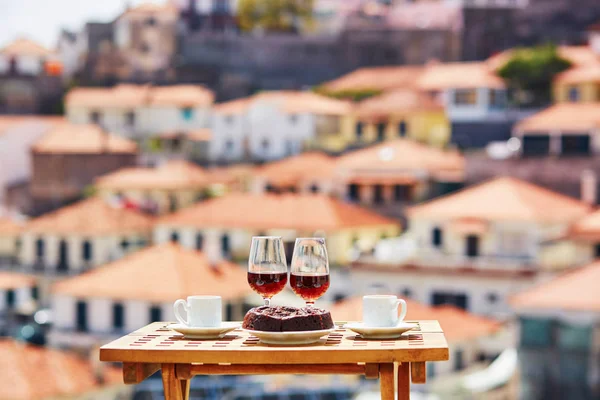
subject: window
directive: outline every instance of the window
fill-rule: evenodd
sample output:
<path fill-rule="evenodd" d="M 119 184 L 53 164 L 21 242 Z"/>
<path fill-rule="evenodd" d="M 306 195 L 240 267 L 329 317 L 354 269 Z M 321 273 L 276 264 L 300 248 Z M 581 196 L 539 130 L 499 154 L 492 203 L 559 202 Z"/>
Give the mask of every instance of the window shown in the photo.
<path fill-rule="evenodd" d="M 466 294 L 459 293 L 439 292 L 434 292 L 432 295 L 432 299 L 431 303 L 435 306 L 439 305 L 448 304 L 461 308 L 468 311 L 468 298 Z"/>
<path fill-rule="evenodd" d="M 32 288 L 31 286 L 31 295 L 32 299 L 37 300 L 39 300 L 39 288 L 37 286 L 33 286 Z"/>
<path fill-rule="evenodd" d="M 578 102 L 580 97 L 578 88 L 574 86 L 568 88 L 568 98 L 570 102 Z"/>
<path fill-rule="evenodd" d="M 348 196 L 351 201 L 359 201 L 359 185 L 357 184 L 351 184 L 349 185 L 348 186 Z"/>
<path fill-rule="evenodd" d="M 377 124 L 377 141 L 381 142 L 385 140 L 385 134 L 386 124 L 382 122 L 381 122 Z"/>
<path fill-rule="evenodd" d="M 493 304 L 497 303 L 498 301 L 498 295 L 495 293 L 488 293 L 486 297 L 487 297 L 487 299 L 488 303 Z"/>
<path fill-rule="evenodd" d="M 564 323 L 560 323 L 558 330 L 558 345 L 560 349 L 574 351 L 582 351 L 587 352 L 591 349 L 592 343 L 592 327 L 584 325 L 572 325 Z"/>
<path fill-rule="evenodd" d="M 357 140 L 361 140 L 363 135 L 363 128 L 364 126 L 362 122 L 357 122 L 355 128 L 355 132 Z"/>
<path fill-rule="evenodd" d="M 435 367 L 434 363 L 430 362 L 428 363 L 426 363 L 427 377 L 428 378 L 433 378 L 435 375 Z"/>
<path fill-rule="evenodd" d="M 146 53 L 150 52 L 151 48 L 149 44 L 147 43 L 142 43 L 140 47 L 141 54 L 142 53 Z"/>
<path fill-rule="evenodd" d="M 193 108 L 189 107 L 187 107 L 181 109 L 181 115 L 182 119 L 186 121 L 190 121 L 193 119 L 194 115 Z"/>
<path fill-rule="evenodd" d="M 398 124 L 398 136 L 403 137 L 405 137 L 407 133 L 407 123 L 404 121 L 400 121 Z"/>
<path fill-rule="evenodd" d="M 310 192 L 313 193 L 318 193 L 319 191 L 319 186 L 316 184 L 312 184 L 310 187 Z"/>
<path fill-rule="evenodd" d="M 222 253 L 224 257 L 228 257 L 230 254 L 230 240 L 228 235 L 227 234 L 223 234 L 221 238 L 221 247 Z"/>
<path fill-rule="evenodd" d="M 169 200 L 169 209 L 172 213 L 173 212 L 177 210 L 177 199 L 175 195 L 174 194 L 170 194 L 168 198 Z"/>
<path fill-rule="evenodd" d="M 225 143 L 225 147 L 227 152 L 232 152 L 234 148 L 234 142 L 231 140 L 227 140 Z"/>
<path fill-rule="evenodd" d="M 203 249 L 203 243 L 204 241 L 202 233 L 197 233 L 196 236 L 196 249 L 200 251 L 201 250 Z"/>
<path fill-rule="evenodd" d="M 77 331 L 81 332 L 85 332 L 88 330 L 87 311 L 87 304 L 83 301 L 78 301 L 76 304 L 76 327 Z"/>
<path fill-rule="evenodd" d="M 548 319 L 520 318 L 520 335 L 521 333 L 520 342 L 522 347 L 549 347 L 552 343 L 552 321 Z"/>
<path fill-rule="evenodd" d="M 150 309 L 150 316 L 149 314 L 150 322 L 162 321 L 162 310 L 160 306 L 152 306 Z"/>
<path fill-rule="evenodd" d="M 590 144 L 590 135 L 561 135 L 561 155 L 588 155 L 591 153 Z"/>
<path fill-rule="evenodd" d="M 439 227 L 435 227 L 432 231 L 432 235 L 431 242 L 434 247 L 441 247 L 443 243 L 443 236 L 442 231 Z"/>
<path fill-rule="evenodd" d="M 413 295 L 412 290 L 409 288 L 404 288 L 401 293 L 403 297 L 407 298 L 411 298 Z"/>
<path fill-rule="evenodd" d="M 148 26 L 155 26 L 157 22 L 155 18 L 154 17 L 150 17 L 145 20 L 145 24 Z"/>
<path fill-rule="evenodd" d="M 550 151 L 550 137 L 547 135 L 530 135 L 528 136 L 523 136 L 522 143 L 522 155 L 527 156 L 548 155 Z"/>
<path fill-rule="evenodd" d="M 506 99 L 504 90 L 498 90 L 490 89 L 489 92 L 489 104 L 491 108 L 497 108 L 495 109 L 504 108 L 506 104 L 505 99 Z"/>
<path fill-rule="evenodd" d="M 90 241 L 89 240 L 85 240 L 82 245 L 82 256 L 84 261 L 88 262 L 92 260 L 92 245 Z"/>
<path fill-rule="evenodd" d="M 381 204 L 384 202 L 384 198 L 383 193 L 384 189 L 383 185 L 378 184 L 373 186 L 373 192 L 374 190 L 373 197 L 373 203 L 376 204 Z"/>
<path fill-rule="evenodd" d="M 99 124 L 101 121 L 101 116 L 100 112 L 96 111 L 92 111 L 89 116 L 91 123 Z"/>
<path fill-rule="evenodd" d="M 406 185 L 402 185 L 396 184 L 398 185 L 394 185 L 394 200 L 397 202 L 405 202 L 410 200 L 410 186 Z"/>
<path fill-rule="evenodd" d="M 469 257 L 475 257 L 479 256 L 479 237 L 475 235 L 468 235 L 466 238 L 466 255 Z"/>
<path fill-rule="evenodd" d="M 600 258 L 600 243 L 597 243 L 594 248 L 594 253 L 596 258 Z"/>
<path fill-rule="evenodd" d="M 36 255 L 37 259 L 41 261 L 41 260 L 44 256 L 45 250 L 45 244 L 42 238 L 36 240 Z"/>
<path fill-rule="evenodd" d="M 267 150 L 269 149 L 269 144 L 270 146 L 269 140 L 265 138 L 261 141 L 261 145 L 262 149 L 266 151 Z"/>
<path fill-rule="evenodd" d="M 226 320 L 229 321 L 233 320 L 233 306 L 232 304 L 228 302 L 225 307 L 225 312 Z"/>
<path fill-rule="evenodd" d="M 292 114 L 288 116 L 290 117 L 289 118 L 290 124 L 294 125 L 296 124 L 298 120 L 298 116 L 296 114 Z"/>
<path fill-rule="evenodd" d="M 115 303 L 112 307 L 112 314 L 113 328 L 116 330 L 122 330 L 124 327 L 124 307 L 123 305 L 119 303 Z"/>
<path fill-rule="evenodd" d="M 477 102 L 477 91 L 474 89 L 456 89 L 454 93 L 454 105 L 475 105 Z"/>
<path fill-rule="evenodd" d="M 9 288 L 6 292 L 6 304 L 7 308 L 12 308 L 15 306 L 16 300 L 16 295 L 14 290 L 10 289 Z"/>
<path fill-rule="evenodd" d="M 123 238 L 120 244 L 120 246 L 123 252 L 126 252 L 128 250 L 129 246 L 130 245 L 128 240 L 125 238 Z"/>
<path fill-rule="evenodd" d="M 127 112 L 125 116 L 125 122 L 128 127 L 133 127 L 135 124 L 135 113 L 133 112 Z"/>
<path fill-rule="evenodd" d="M 171 233 L 170 240 L 172 243 L 178 243 L 179 241 L 179 234 L 175 231 L 174 231 Z"/>
<path fill-rule="evenodd" d="M 18 71 L 18 62 L 16 57 L 15 56 L 11 56 L 9 60 L 9 73 L 14 74 L 16 74 Z"/>
<path fill-rule="evenodd" d="M 455 350 L 453 360 L 454 358 L 454 370 L 457 371 L 464 369 L 464 355 L 463 350 L 459 349 Z"/>

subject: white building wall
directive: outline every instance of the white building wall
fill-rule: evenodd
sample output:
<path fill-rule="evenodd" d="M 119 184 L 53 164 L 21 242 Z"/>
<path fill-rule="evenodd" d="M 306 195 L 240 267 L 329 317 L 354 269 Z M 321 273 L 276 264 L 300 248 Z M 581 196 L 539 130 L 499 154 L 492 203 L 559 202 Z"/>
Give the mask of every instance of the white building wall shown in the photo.
<path fill-rule="evenodd" d="M 104 333 L 108 333 L 112 331 L 112 306 L 113 302 L 111 300 L 102 298 L 92 298 L 90 299 L 86 299 L 87 305 L 88 329 L 93 332 Z"/>
<path fill-rule="evenodd" d="M 149 311 L 148 304 L 143 301 L 136 301 L 132 300 L 124 303 L 125 330 L 129 332 L 136 330 L 144 326 L 149 323 Z"/>
<path fill-rule="evenodd" d="M 43 71 L 44 61 L 42 57 L 32 56 L 26 56 L 22 55 L 17 57 L 16 58 L 16 64 L 17 72 L 22 74 L 37 75 Z M 10 67 L 10 61 L 11 57 L 4 55 L 0 55 L 0 73 L 7 73 Z"/>
<path fill-rule="evenodd" d="M 53 329 L 74 329 L 76 325 L 76 301 L 72 296 L 56 295 L 51 296 L 51 304 L 53 323 Z"/>
<path fill-rule="evenodd" d="M 448 89 L 442 93 L 442 98 L 445 105 L 447 114 L 451 122 L 480 122 L 492 119 L 496 121 L 505 119 L 505 109 L 495 109 L 489 104 L 490 94 L 490 89 L 486 88 L 477 88 L 477 100 L 475 104 L 471 105 L 459 105 L 454 102 L 456 89 Z M 505 96 L 505 91 L 502 91 L 503 95 Z"/>

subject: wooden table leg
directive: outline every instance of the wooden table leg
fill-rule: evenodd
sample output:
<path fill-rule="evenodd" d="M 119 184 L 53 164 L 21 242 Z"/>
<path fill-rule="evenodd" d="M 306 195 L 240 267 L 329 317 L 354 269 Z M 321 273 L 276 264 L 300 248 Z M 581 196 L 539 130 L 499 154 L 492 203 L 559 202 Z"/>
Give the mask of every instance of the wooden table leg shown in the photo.
<path fill-rule="evenodd" d="M 394 379 L 394 363 L 386 363 L 384 364 L 380 364 L 379 372 L 380 380 L 380 394 L 381 400 L 395 400 Z"/>
<path fill-rule="evenodd" d="M 175 364 L 162 364 L 161 369 L 165 400 L 189 400 L 190 379 L 178 379 L 175 370 Z"/>
<path fill-rule="evenodd" d="M 408 362 L 403 362 L 398 365 L 397 388 L 398 395 L 397 400 L 410 400 L 410 376 L 409 371 L 410 371 Z"/>

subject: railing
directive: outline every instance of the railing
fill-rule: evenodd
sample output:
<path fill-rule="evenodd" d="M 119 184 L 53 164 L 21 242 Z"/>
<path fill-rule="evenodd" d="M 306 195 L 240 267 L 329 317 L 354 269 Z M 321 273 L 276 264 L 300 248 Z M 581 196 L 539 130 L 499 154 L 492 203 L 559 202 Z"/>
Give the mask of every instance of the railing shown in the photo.
<path fill-rule="evenodd" d="M 412 259 L 412 264 L 425 267 L 441 267 L 473 269 L 516 271 L 521 270 L 533 270 L 536 264 L 534 258 L 530 256 L 522 255 L 509 256 L 505 255 L 483 255 L 470 257 L 466 255 L 460 254 L 428 253 L 419 253 Z"/>

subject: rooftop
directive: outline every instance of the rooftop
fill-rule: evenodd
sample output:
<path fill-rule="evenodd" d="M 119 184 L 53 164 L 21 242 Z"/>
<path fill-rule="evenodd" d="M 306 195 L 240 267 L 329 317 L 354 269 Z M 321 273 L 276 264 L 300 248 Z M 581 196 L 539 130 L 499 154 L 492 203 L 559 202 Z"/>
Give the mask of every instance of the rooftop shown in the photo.
<path fill-rule="evenodd" d="M 600 312 L 600 297 L 597 292 L 600 279 L 600 260 L 587 266 L 569 271 L 551 280 L 524 291 L 512 297 L 510 301 L 511 305 L 517 309 L 544 309 L 578 311 L 585 311 Z"/>
<path fill-rule="evenodd" d="M 591 131 L 600 128 L 600 103 L 560 103 L 554 105 L 520 121 L 515 125 L 514 130 L 518 132 L 524 132 L 529 135 L 533 135 L 537 134 L 546 135 L 553 131 L 559 131 L 567 134 L 571 133 L 578 134 Z"/>
<path fill-rule="evenodd" d="M 217 103 L 213 109 L 215 113 L 224 115 L 239 114 L 247 112 L 250 108 L 257 104 L 266 104 L 274 106 L 284 113 L 289 114 L 296 114 L 309 113 L 327 115 L 341 115 L 347 113 L 350 109 L 350 103 L 343 101 L 334 99 L 308 91 L 265 91 L 249 97 L 218 104 Z"/>
<path fill-rule="evenodd" d="M 505 88 L 504 81 L 492 71 L 485 62 L 458 62 L 454 63 L 432 63 L 428 65 L 422 75 L 417 80 L 417 88 L 428 91 L 437 91 L 449 89 L 463 89 L 486 88 L 501 89 Z"/>
<path fill-rule="evenodd" d="M 148 233 L 152 228 L 154 219 L 150 217 L 133 210 L 113 207 L 99 198 L 90 198 L 62 208 L 29 221 L 24 228 L 25 232 L 55 234 L 88 235 L 109 235 L 131 233 Z"/>
<path fill-rule="evenodd" d="M 580 219 L 571 225 L 567 234 L 567 238 L 594 241 L 600 241 L 600 210 L 596 210 Z"/>
<path fill-rule="evenodd" d="M 96 185 L 102 189 L 120 190 L 137 189 L 157 189 L 168 190 L 205 187 L 208 183 L 208 177 L 206 172 L 200 167 L 190 162 L 179 160 L 167 162 L 158 167 L 154 168 L 137 167 L 131 168 L 124 168 L 112 173 L 102 176 L 96 180 Z"/>
<path fill-rule="evenodd" d="M 360 68 L 336 79 L 323 84 L 323 88 L 329 91 L 335 92 L 351 90 L 377 90 L 386 91 L 394 89 L 407 88 L 411 88 L 415 86 L 415 81 L 422 73 L 424 69 L 422 66 L 396 66 L 394 67 L 380 67 Z"/>
<path fill-rule="evenodd" d="M 151 15 L 167 13 L 177 15 L 177 8 L 172 2 L 158 3 L 150 2 L 148 1 L 132 7 L 129 7 L 122 15 Z"/>
<path fill-rule="evenodd" d="M 435 100 L 430 96 L 422 92 L 411 89 L 395 89 L 380 95 L 362 101 L 356 105 L 355 110 L 360 117 L 375 117 L 424 111 L 444 111 L 443 105 Z"/>
<path fill-rule="evenodd" d="M 286 158 L 282 160 L 268 163 L 256 170 L 255 175 L 264 179 L 270 184 L 274 186 L 290 186 L 305 182 L 312 182 L 332 178 L 336 165 L 336 159 L 323 153 L 315 152 L 306 152 L 298 155 Z"/>
<path fill-rule="evenodd" d="M 11 219 L 4 217 L 0 216 L 0 236 L 10 236 L 17 235 L 22 231 L 23 225 Z"/>
<path fill-rule="evenodd" d="M 208 294 L 221 296 L 225 300 L 243 298 L 252 292 L 247 283 L 245 268 L 225 261 L 213 266 L 203 253 L 186 249 L 172 243 L 165 243 L 148 248 L 143 249 L 119 260 L 72 278 L 66 279 L 53 285 L 51 290 L 54 294 L 86 298 L 90 297 L 120 300 L 139 300 L 160 303 L 170 302 L 192 295 Z"/>
<path fill-rule="evenodd" d="M 19 38 L 6 45 L 0 49 L 0 54 L 4 54 L 10 56 L 33 56 L 46 57 L 52 55 L 51 51 L 42 45 L 36 42 L 26 38 Z"/>
<path fill-rule="evenodd" d="M 189 226 L 205 228 L 212 227 L 247 229 L 290 229 L 314 231 L 324 230 L 329 231 L 347 228 L 375 226 L 394 226 L 398 225 L 397 221 L 381 216 L 367 209 L 322 195 L 285 194 L 281 195 L 265 194 L 233 193 L 226 196 L 205 201 L 161 218 L 157 223 L 168 225 Z"/>
<path fill-rule="evenodd" d="M 491 335 L 500 330 L 501 324 L 494 320 L 474 315 L 454 306 L 446 305 L 433 307 L 427 306 L 412 300 L 406 298 L 407 306 L 407 313 L 406 320 L 438 320 L 448 342 L 453 343 L 471 340 Z M 337 303 L 331 307 L 331 312 L 332 316 L 335 321 L 358 321 L 362 320 L 362 297 L 354 297 Z"/>
<path fill-rule="evenodd" d="M 98 382 L 94 366 L 88 361 L 79 358 L 74 354 L 48 348 L 36 346 L 18 342 L 12 339 L 5 338 L 0 340 L 0 387 L 2 387 L 2 398 L 14 400 L 29 400 L 55 398 L 72 398 L 80 396 L 87 392 L 98 390 L 103 386 L 123 385 L 121 370 L 111 367 L 102 367 L 104 384 Z"/>
<path fill-rule="evenodd" d="M 541 223 L 567 223 L 577 219 L 588 213 L 590 209 L 588 205 L 578 200 L 546 189 L 512 177 L 500 177 L 435 199 L 410 208 L 408 212 L 409 218 L 418 217 L 433 220 L 445 220 L 478 219 L 484 221 L 525 221 Z"/>
<path fill-rule="evenodd" d="M 55 153 L 59 154 L 64 153 L 88 154 L 99 153 L 137 153 L 137 145 L 132 141 L 106 132 L 96 125 L 90 124 L 81 124 L 61 123 L 52 128 L 31 146 L 33 151 L 39 153 Z"/>
<path fill-rule="evenodd" d="M 3 290 L 15 289 L 31 287 L 36 284 L 36 279 L 34 276 L 30 275 L 13 272 L 0 271 L 0 289 Z"/>
<path fill-rule="evenodd" d="M 566 84 L 575 84 L 589 82 L 600 82 L 600 60 L 597 64 L 587 65 L 579 67 L 572 68 L 557 75 L 554 81 L 555 83 Z"/>

